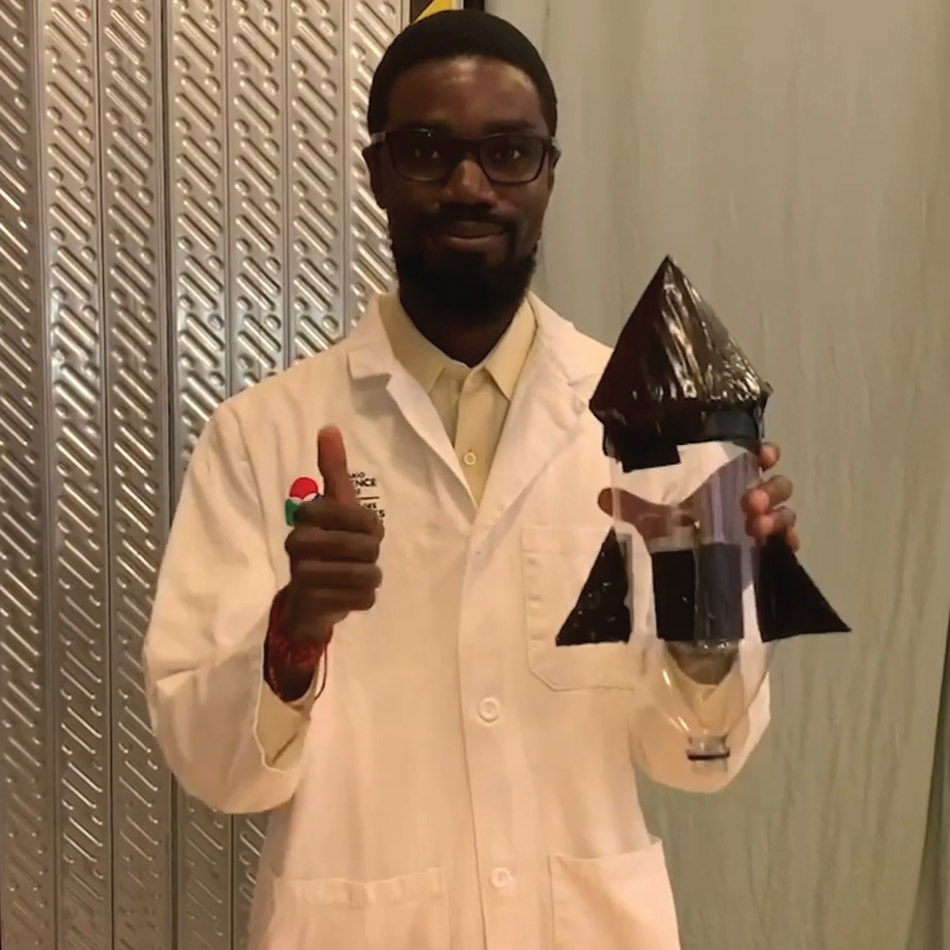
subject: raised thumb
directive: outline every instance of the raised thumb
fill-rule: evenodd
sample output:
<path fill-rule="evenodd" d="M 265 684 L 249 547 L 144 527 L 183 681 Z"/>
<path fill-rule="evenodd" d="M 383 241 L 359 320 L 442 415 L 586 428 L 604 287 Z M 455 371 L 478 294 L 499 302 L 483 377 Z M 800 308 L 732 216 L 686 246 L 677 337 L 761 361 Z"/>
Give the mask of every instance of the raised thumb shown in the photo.
<path fill-rule="evenodd" d="M 336 427 L 327 427 L 320 430 L 317 439 L 317 465 L 323 480 L 325 496 L 342 504 L 354 506 L 360 504 L 348 472 L 345 446 L 341 432 Z"/>

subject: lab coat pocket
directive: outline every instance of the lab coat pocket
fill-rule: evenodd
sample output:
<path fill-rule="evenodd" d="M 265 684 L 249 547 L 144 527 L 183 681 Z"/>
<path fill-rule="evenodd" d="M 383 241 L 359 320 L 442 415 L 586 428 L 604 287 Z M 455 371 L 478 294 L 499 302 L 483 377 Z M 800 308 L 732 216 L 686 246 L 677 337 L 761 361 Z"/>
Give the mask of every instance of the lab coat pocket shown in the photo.
<path fill-rule="evenodd" d="M 449 919 L 443 871 L 432 869 L 387 880 L 367 883 L 338 879 L 274 881 L 275 897 L 268 935 L 259 950 L 398 950 L 449 950 Z"/>
<path fill-rule="evenodd" d="M 553 950 L 576 950 L 580 948 L 596 948 L 600 950 L 680 950 L 675 906 L 666 868 L 662 842 L 655 840 L 648 848 L 616 856 L 593 859 L 580 859 L 557 855 L 550 858 L 553 899 L 555 941 Z"/>
<path fill-rule="evenodd" d="M 528 662 L 533 673 L 551 688 L 561 690 L 598 688 L 633 689 L 637 680 L 634 654 L 627 642 L 608 642 L 569 646 L 557 646 L 556 637 L 575 606 L 609 528 L 527 526 L 522 534 Z"/>

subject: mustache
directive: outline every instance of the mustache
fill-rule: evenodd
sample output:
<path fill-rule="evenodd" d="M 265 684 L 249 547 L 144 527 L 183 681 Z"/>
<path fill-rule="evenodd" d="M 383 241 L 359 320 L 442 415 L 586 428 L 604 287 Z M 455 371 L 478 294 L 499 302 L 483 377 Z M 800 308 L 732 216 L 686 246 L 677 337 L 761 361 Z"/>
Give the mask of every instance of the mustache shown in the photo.
<path fill-rule="evenodd" d="M 423 218 L 420 223 L 426 230 L 439 230 L 461 222 L 469 222 L 490 225 L 511 234 L 516 228 L 515 223 L 503 216 L 493 213 L 490 209 L 477 206 L 469 206 L 459 205 L 453 206 L 447 205 Z"/>

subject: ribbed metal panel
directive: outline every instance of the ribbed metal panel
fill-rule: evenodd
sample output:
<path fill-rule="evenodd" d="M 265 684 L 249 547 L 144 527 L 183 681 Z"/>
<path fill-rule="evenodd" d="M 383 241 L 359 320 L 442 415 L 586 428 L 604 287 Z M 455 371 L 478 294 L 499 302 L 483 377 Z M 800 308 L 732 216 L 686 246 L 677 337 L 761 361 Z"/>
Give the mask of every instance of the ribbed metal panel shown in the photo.
<path fill-rule="evenodd" d="M 340 339 L 372 293 L 391 279 L 383 219 L 369 195 L 360 153 L 366 141 L 362 118 L 372 69 L 408 12 L 408 4 L 386 0 L 0 0 L 0 559 L 0 943 L 13 950 L 228 950 L 242 945 L 263 832 L 261 818 L 227 819 L 182 796 L 165 770 L 148 726 L 139 657 L 167 528 L 191 446 L 216 405 L 224 398 Z"/>

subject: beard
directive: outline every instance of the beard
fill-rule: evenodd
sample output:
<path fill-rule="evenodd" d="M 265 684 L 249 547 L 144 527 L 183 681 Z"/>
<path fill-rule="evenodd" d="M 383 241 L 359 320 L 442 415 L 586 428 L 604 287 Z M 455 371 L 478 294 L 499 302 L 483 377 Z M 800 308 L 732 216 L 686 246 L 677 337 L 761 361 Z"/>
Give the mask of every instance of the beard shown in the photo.
<path fill-rule="evenodd" d="M 517 309 L 526 296 L 537 265 L 537 246 L 526 256 L 491 265 L 478 253 L 446 252 L 437 263 L 427 260 L 421 252 L 392 246 L 392 252 L 401 291 L 432 312 L 444 314 L 446 319 L 469 325 L 491 322 L 503 311 Z"/>

